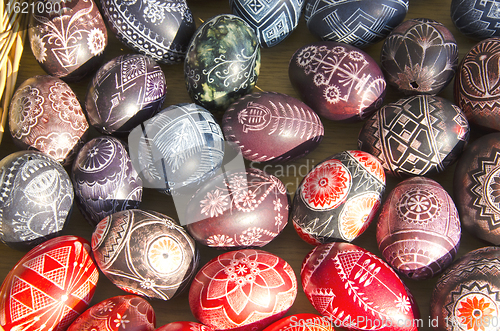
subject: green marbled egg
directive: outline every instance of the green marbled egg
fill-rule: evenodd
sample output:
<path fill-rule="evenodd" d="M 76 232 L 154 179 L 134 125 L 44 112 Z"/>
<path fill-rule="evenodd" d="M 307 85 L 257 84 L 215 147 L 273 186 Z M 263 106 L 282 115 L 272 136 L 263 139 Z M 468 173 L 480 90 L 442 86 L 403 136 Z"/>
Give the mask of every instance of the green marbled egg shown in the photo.
<path fill-rule="evenodd" d="M 253 30 L 245 21 L 234 15 L 223 14 L 214 17 L 202 24 L 195 33 L 189 45 L 184 68 L 187 88 L 190 96 L 194 102 L 213 112 L 223 111 L 233 102 L 242 96 L 250 92 L 255 85 L 258 77 L 260 66 L 260 50 L 258 40 Z"/>

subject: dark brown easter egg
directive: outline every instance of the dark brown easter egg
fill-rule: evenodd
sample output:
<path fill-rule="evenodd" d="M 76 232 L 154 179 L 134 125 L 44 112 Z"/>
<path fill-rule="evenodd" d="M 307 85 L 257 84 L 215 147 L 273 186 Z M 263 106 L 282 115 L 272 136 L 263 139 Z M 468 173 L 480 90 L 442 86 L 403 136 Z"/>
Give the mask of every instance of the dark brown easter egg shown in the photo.
<path fill-rule="evenodd" d="M 474 250 L 466 254 L 452 264 L 439 279 L 434 288 L 430 302 L 430 318 L 436 331 L 474 330 L 481 331 L 498 331 L 498 321 L 500 317 L 500 248 L 491 246 Z"/>
<path fill-rule="evenodd" d="M 458 250 L 461 236 L 461 229 L 459 215 L 454 203 L 450 196 L 439 183 L 431 179 L 423 177 L 413 177 L 400 182 L 388 195 L 383 205 L 378 219 L 376 235 L 379 249 L 385 259 L 396 271 L 405 276 L 417 280 L 431 278 L 446 268 L 453 260 Z"/>
<path fill-rule="evenodd" d="M 359 121 L 364 119 L 376 110 L 381 107 L 385 93 L 386 83 L 381 70 L 376 61 L 366 53 L 352 46 L 341 43 L 324 41 L 310 44 L 299 48 L 292 57 L 289 64 L 289 77 L 292 84 L 299 93 L 303 101 L 322 117 L 337 121 Z"/>
<path fill-rule="evenodd" d="M 107 44 L 107 29 L 97 6 L 93 0 L 75 0 L 73 1 L 53 1 L 33 3 L 30 11 L 31 15 L 30 26 L 28 31 L 32 53 L 39 64 L 50 75 L 69 81 L 78 81 L 94 70 L 102 61 L 105 48 Z"/>
<path fill-rule="evenodd" d="M 491 130 L 500 131 L 500 90 L 496 84 L 500 71 L 500 38 L 492 38 L 482 41 L 472 47 L 462 60 L 457 71 L 455 82 L 454 97 L 456 104 L 462 109 L 470 123 L 477 126 Z"/>
<path fill-rule="evenodd" d="M 425 94 L 435 95 L 444 89 L 453 79 L 458 63 L 458 47 L 455 39 L 450 31 L 442 24 L 433 20 L 420 18 L 407 20 L 396 27 L 389 35 L 382 46 L 381 55 L 381 66 L 388 83 L 406 95 Z"/>
<path fill-rule="evenodd" d="M 11 100 L 9 110 L 9 126 L 14 142 L 23 149 L 35 149 L 50 155 L 58 161 L 66 165 L 72 161 L 78 150 L 83 144 L 89 126 L 76 95 L 68 85 L 60 79 L 50 76 L 36 76 L 26 80 L 18 87 Z"/>
<path fill-rule="evenodd" d="M 317 165 L 304 177 L 295 194 L 292 207 L 291 216 L 294 226 L 301 238 L 310 243 L 317 244 L 335 241 L 352 241 L 364 232 L 373 219 L 380 205 L 385 186 L 385 174 L 379 161 L 371 155 L 365 152 L 353 150 L 341 152 L 330 157 Z"/>
<path fill-rule="evenodd" d="M 154 331 L 156 318 L 153 308 L 146 300 L 138 296 L 132 295 L 122 295 L 106 299 L 94 305 L 88 309 L 82 314 L 68 327 L 67 331 L 120 331 L 124 330 L 131 331 Z"/>
<path fill-rule="evenodd" d="M 226 172 L 212 179 L 195 194 L 187 208 L 186 219 L 188 220 L 187 229 L 194 239 L 204 245 L 221 248 L 231 248 L 260 247 L 265 245 L 275 238 L 287 225 L 289 205 L 287 191 L 283 183 L 276 177 L 256 168 L 247 168 L 249 169 Z"/>
<path fill-rule="evenodd" d="M 114 213 L 101 221 L 94 230 L 92 237 L 92 249 L 97 264 L 102 272 L 117 286 L 127 292 L 152 298 L 167 300 L 178 294 L 186 288 L 194 276 L 198 265 L 199 255 L 193 239 L 170 217 L 154 212 L 148 212 L 136 209 L 132 209 Z"/>
<path fill-rule="evenodd" d="M 222 127 L 226 140 L 234 142 L 239 146 L 243 155 L 247 160 L 260 162 L 267 161 L 290 161 L 302 157 L 316 148 L 322 140 L 324 133 L 324 129 L 320 119 L 314 111 L 301 101 L 287 95 L 273 92 L 257 92 L 243 97 L 231 105 L 224 114 Z"/>
<path fill-rule="evenodd" d="M 491 133 L 476 140 L 468 146 L 456 166 L 453 181 L 453 186 L 454 196 L 464 229 L 478 237 L 491 243 L 496 245 L 500 245 L 500 133 Z"/>
<path fill-rule="evenodd" d="M 361 130 L 358 137 L 358 147 L 378 158 L 387 173 L 397 177 L 435 174 L 443 171 L 458 158 L 467 144 L 469 137 L 469 124 L 461 109 L 444 98 L 427 95 L 418 95 L 402 99 L 396 102 L 384 106 L 367 120 Z"/>

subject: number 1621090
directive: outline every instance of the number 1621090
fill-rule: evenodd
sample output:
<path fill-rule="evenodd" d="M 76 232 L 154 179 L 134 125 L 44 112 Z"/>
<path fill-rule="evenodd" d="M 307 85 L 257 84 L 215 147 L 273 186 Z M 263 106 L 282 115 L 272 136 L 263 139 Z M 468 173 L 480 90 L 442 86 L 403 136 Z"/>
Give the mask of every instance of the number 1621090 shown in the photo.
<path fill-rule="evenodd" d="M 7 1 L 5 9 L 8 14 L 16 13 L 17 14 L 59 14 L 61 11 L 61 1 L 63 0 L 55 1 L 15 1 Z"/>

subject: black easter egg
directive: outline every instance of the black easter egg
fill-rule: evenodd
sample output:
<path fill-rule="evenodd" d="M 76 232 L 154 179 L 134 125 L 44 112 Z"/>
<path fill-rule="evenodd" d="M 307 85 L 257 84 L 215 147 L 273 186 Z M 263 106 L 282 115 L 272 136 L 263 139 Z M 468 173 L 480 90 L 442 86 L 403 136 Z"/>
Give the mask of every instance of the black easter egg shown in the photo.
<path fill-rule="evenodd" d="M 467 144 L 469 137 L 469 124 L 461 109 L 444 98 L 426 95 L 416 95 L 384 106 L 367 120 L 361 130 L 358 137 L 358 147 L 378 158 L 387 173 L 397 177 L 435 174 L 443 171 L 458 158 Z"/>
<path fill-rule="evenodd" d="M 121 210 L 138 208 L 142 198 L 142 181 L 133 167 L 125 145 L 115 137 L 103 136 L 91 140 L 84 145 L 78 154 L 73 164 L 71 176 L 75 190 L 77 205 L 84 216 L 90 224 L 94 226 L 107 216 Z"/>
<path fill-rule="evenodd" d="M 0 178 L 4 179 L 0 183 L 0 240 L 9 246 L 18 249 L 32 248 L 43 241 L 60 234 L 71 214 L 74 196 L 72 183 L 64 168 L 54 159 L 42 153 L 34 151 L 21 151 L 9 155 L 0 161 Z"/>
<path fill-rule="evenodd" d="M 155 114 L 160 108 L 165 98 L 167 89 L 165 76 L 160 66 L 149 57 L 137 54 L 126 54 L 117 57 L 107 62 L 98 70 L 93 78 L 86 95 L 85 108 L 90 124 L 103 134 L 125 134 L 135 127 Z"/>

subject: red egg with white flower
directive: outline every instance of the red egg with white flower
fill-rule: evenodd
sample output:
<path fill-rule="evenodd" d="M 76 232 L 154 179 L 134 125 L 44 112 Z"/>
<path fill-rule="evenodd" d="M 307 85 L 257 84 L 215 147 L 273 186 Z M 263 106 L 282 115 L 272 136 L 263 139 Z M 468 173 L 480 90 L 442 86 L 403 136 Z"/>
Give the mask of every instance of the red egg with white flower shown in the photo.
<path fill-rule="evenodd" d="M 202 324 L 194 322 L 188 321 L 180 321 L 176 322 L 172 322 L 165 325 L 155 330 L 158 331 L 213 331 L 210 328 Z"/>
<path fill-rule="evenodd" d="M 330 319 L 333 324 L 351 330 L 361 330 L 382 329 L 388 331 L 418 331 L 419 312 L 411 294 L 407 290 L 404 284 L 398 276 L 385 262 L 365 249 L 349 243 L 331 243 L 317 246 L 307 255 L 302 264 L 301 277 L 303 289 L 307 297 L 316 310 L 322 315 Z"/>
<path fill-rule="evenodd" d="M 263 328 L 283 317 L 294 301 L 297 293 L 297 281 L 293 270 L 288 263 L 276 255 L 260 250 L 245 249 L 224 253 L 208 262 L 198 273 L 192 282 L 189 294 L 189 305 L 194 316 L 202 323 L 215 330 L 236 330 L 240 331 L 253 329 L 258 330 Z"/>

